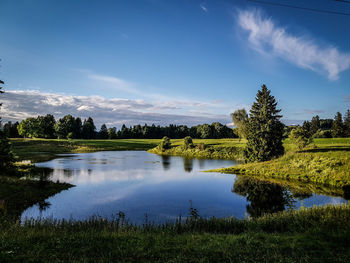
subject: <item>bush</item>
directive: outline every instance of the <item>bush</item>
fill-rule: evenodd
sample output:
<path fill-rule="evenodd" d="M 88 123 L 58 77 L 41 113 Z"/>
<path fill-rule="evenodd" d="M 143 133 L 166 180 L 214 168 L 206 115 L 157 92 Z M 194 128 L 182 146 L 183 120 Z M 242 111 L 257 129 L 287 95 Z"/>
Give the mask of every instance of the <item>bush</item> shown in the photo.
<path fill-rule="evenodd" d="M 313 138 L 332 138 L 332 135 L 331 130 L 321 130 L 319 129 L 313 136 Z"/>
<path fill-rule="evenodd" d="M 69 132 L 67 136 L 67 139 L 73 139 L 74 135 L 73 136 L 73 132 Z"/>
<path fill-rule="evenodd" d="M 171 148 L 171 143 L 170 139 L 166 136 L 164 136 L 159 146 L 162 151 L 166 150 Z"/>
<path fill-rule="evenodd" d="M 188 136 L 184 138 L 184 148 L 185 150 L 194 148 L 196 146 L 194 146 L 192 138 L 189 136 Z"/>
<path fill-rule="evenodd" d="M 304 148 L 309 144 L 312 142 L 312 137 L 310 137 L 307 135 L 307 131 L 302 127 L 298 126 L 292 130 L 290 135 L 289 137 L 293 143 L 297 145 L 298 149 L 300 150 Z"/>

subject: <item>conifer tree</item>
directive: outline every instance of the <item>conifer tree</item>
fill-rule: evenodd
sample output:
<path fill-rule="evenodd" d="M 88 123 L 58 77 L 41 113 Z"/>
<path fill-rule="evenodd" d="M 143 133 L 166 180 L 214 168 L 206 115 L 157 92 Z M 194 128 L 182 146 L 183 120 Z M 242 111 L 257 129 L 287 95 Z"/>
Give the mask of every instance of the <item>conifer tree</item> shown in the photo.
<path fill-rule="evenodd" d="M 332 128 L 332 135 L 334 138 L 339 137 L 344 137 L 345 135 L 345 130 L 343 122 L 341 113 L 339 112 L 337 112 L 336 116 L 335 116 Z"/>
<path fill-rule="evenodd" d="M 345 114 L 344 119 L 344 120 L 345 136 L 348 137 L 350 137 L 350 109 L 348 109 Z"/>
<path fill-rule="evenodd" d="M 13 170 L 14 166 L 13 165 L 14 160 L 15 162 L 14 156 L 11 150 L 11 145 L 5 133 L 1 130 L 0 131 L 0 174 L 6 174 Z M 0 87 L 0 94 L 4 93 L 1 86 Z M 0 85 L 5 83 L 1 79 L 0 81 Z M 0 108 L 2 104 L 3 103 L 0 103 Z M 0 118 L 0 124 L 1 122 L 1 116 Z"/>
<path fill-rule="evenodd" d="M 270 92 L 265 85 L 262 85 L 261 90 L 258 91 L 256 98 L 256 102 L 254 102 L 250 111 L 250 115 L 248 120 L 246 133 L 247 145 L 245 151 L 245 159 L 250 162 L 259 161 L 266 161 L 284 154 L 284 149 L 282 143 L 284 126 L 280 121 L 281 115 L 279 114 L 281 110 L 277 108 L 277 103 L 274 96 L 270 95 Z"/>

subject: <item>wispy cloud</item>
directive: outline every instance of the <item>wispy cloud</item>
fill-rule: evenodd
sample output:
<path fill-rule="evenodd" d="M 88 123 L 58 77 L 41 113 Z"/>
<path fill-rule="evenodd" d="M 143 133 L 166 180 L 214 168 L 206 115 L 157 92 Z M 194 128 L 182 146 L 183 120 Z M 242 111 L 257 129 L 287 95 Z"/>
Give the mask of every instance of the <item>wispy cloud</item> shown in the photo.
<path fill-rule="evenodd" d="M 325 111 L 320 109 L 304 109 L 300 112 L 293 113 L 296 115 L 315 115 L 323 113 L 325 113 Z"/>
<path fill-rule="evenodd" d="M 315 40 L 311 40 L 305 36 L 296 36 L 287 32 L 285 28 L 276 25 L 272 19 L 263 16 L 260 11 L 254 10 L 252 11 L 242 10 L 238 12 L 238 23 L 241 28 L 249 32 L 248 40 L 252 48 L 262 53 L 274 55 L 290 62 L 302 68 L 308 69 L 322 74 L 326 73 L 330 80 L 335 80 L 339 78 L 339 73 L 350 68 L 350 53 L 342 53 L 335 47 L 330 45 L 326 46 L 321 46 L 317 44 Z"/>
<path fill-rule="evenodd" d="M 139 93 L 139 91 L 135 88 L 135 84 L 120 78 L 112 76 L 99 74 L 88 72 L 87 77 L 92 80 L 96 80 L 108 84 L 112 87 L 117 89 L 120 90 L 131 93 Z"/>
<path fill-rule="evenodd" d="M 200 3 L 200 7 L 203 12 L 208 13 L 208 9 L 203 2 L 201 5 Z"/>

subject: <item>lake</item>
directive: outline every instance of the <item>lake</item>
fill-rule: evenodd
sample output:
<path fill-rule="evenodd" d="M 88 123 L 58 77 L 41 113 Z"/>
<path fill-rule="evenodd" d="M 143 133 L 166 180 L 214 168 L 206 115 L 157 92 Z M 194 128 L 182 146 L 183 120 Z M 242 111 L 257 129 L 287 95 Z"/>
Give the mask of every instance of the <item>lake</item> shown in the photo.
<path fill-rule="evenodd" d="M 94 215 L 109 218 L 121 211 L 134 223 L 142 223 L 146 219 L 157 223 L 174 220 L 180 216 L 184 217 L 188 216 L 191 205 L 198 210 L 199 215 L 205 217 L 229 217 L 244 218 L 250 216 L 258 216 L 266 212 L 274 212 L 286 209 L 295 209 L 317 205 L 347 203 L 345 198 L 323 195 L 287 188 L 280 185 L 247 178 L 242 176 L 201 172 L 205 170 L 235 165 L 235 161 L 227 160 L 212 160 L 190 159 L 172 156 L 160 156 L 143 151 L 106 151 L 92 153 L 74 154 L 46 162 L 35 164 L 39 167 L 53 168 L 48 178 L 53 181 L 67 182 L 76 185 L 47 199 L 44 205 L 35 205 L 22 212 L 22 219 L 29 218 L 86 219 Z"/>

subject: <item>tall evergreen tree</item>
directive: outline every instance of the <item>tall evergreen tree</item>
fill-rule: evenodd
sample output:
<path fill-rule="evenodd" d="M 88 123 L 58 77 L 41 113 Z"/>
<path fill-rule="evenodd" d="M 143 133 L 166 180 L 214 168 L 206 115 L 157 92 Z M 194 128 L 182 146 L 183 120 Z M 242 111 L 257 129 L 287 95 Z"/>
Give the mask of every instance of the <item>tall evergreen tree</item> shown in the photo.
<path fill-rule="evenodd" d="M 318 115 L 317 115 L 313 117 L 310 123 L 310 130 L 311 136 L 315 134 L 320 128 L 321 127 L 320 124 L 320 119 Z"/>
<path fill-rule="evenodd" d="M 281 115 L 279 114 L 281 110 L 277 108 L 277 103 L 274 96 L 270 95 L 270 92 L 265 85 L 262 85 L 261 90 L 258 91 L 256 98 L 256 102 L 254 102 L 250 111 L 250 115 L 248 120 L 246 133 L 247 145 L 245 151 L 245 157 L 247 161 L 266 161 L 284 154 L 284 150 L 282 143 L 284 126 L 280 121 Z"/>
<path fill-rule="evenodd" d="M 348 109 L 345 114 L 344 119 L 344 120 L 345 136 L 348 137 L 350 137 L 350 109 Z"/>
<path fill-rule="evenodd" d="M 332 136 L 335 138 L 340 137 L 344 137 L 345 135 L 345 130 L 341 113 L 339 112 L 337 112 L 336 116 L 335 116 L 332 128 Z"/>
<path fill-rule="evenodd" d="M 102 124 L 102 125 L 99 132 L 98 137 L 100 139 L 108 139 L 108 132 L 107 128 L 105 124 Z"/>
<path fill-rule="evenodd" d="M 14 156 L 11 149 L 11 145 L 5 133 L 1 130 L 0 131 L 0 174 L 7 174 L 14 169 L 13 162 L 15 161 Z M 0 94 L 4 93 L 1 86 L 0 87 Z M 0 81 L 0 85 L 5 83 L 1 79 Z M 0 108 L 2 105 L 2 103 L 0 103 Z M 0 118 L 0 125 L 1 123 L 1 116 Z"/>
<path fill-rule="evenodd" d="M 82 129 L 82 135 L 84 139 L 94 139 L 96 134 L 96 127 L 95 127 L 93 119 L 90 117 L 86 120 L 84 120 L 84 123 Z"/>

